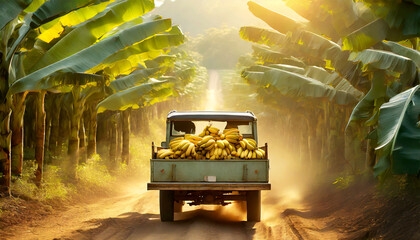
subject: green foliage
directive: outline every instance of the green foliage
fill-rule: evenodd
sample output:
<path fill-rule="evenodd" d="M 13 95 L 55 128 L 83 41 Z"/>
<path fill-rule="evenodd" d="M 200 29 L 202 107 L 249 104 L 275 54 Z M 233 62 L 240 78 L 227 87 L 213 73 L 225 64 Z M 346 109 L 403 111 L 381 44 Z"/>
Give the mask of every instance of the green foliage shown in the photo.
<path fill-rule="evenodd" d="M 355 176 L 353 175 L 347 175 L 343 177 L 337 177 L 333 183 L 338 189 L 345 189 L 349 187 L 354 181 L 355 180 Z"/>
<path fill-rule="evenodd" d="M 401 93 L 390 99 L 390 101 L 382 105 L 379 113 L 378 136 L 378 145 L 376 149 L 378 153 L 379 160 L 374 169 L 376 176 L 382 174 L 389 168 L 396 174 L 410 174 L 415 175 L 420 173 L 420 130 L 418 124 L 420 113 L 420 85 Z"/>
<path fill-rule="evenodd" d="M 108 5 L 105 10 L 86 21 L 67 30 L 68 33 L 63 37 L 47 51 L 31 69 L 30 72 L 32 72 L 42 68 L 72 55 L 90 46 L 100 39 L 103 39 L 103 35 L 126 21 L 131 20 L 148 12 L 154 8 L 153 1 L 147 0 L 126 0 L 122 1 L 117 1 Z"/>
<path fill-rule="evenodd" d="M 47 66 L 24 77 L 15 82 L 10 89 L 9 94 L 13 94 L 26 91 L 37 91 L 45 88 L 37 83 L 43 78 L 47 77 L 56 72 L 84 72 L 94 67 L 116 52 L 133 44 L 139 42 L 159 33 L 171 29 L 171 19 L 163 19 L 137 25 L 128 29 L 124 30 L 101 41 L 89 47 L 84 49 L 77 54 L 72 55 L 60 61 Z"/>
<path fill-rule="evenodd" d="M 42 187 L 40 188 L 37 187 L 34 182 L 33 175 L 36 169 L 36 165 L 35 161 L 24 161 L 24 165 L 21 179 L 18 177 L 12 185 L 12 190 L 14 194 L 18 196 L 23 195 L 23 196 L 42 201 L 56 198 L 61 199 L 67 197 L 69 192 L 72 192 L 73 190 L 72 186 L 68 186 L 63 183 L 62 178 L 64 173 L 62 169 L 56 166 L 46 165 L 44 169 L 44 177 L 42 181 Z"/>
<path fill-rule="evenodd" d="M 86 161 L 88 162 L 82 164 L 77 167 L 77 175 L 79 179 L 79 183 L 85 186 L 90 187 L 88 186 L 97 187 L 104 187 L 109 186 L 110 183 L 114 181 L 114 177 L 111 176 L 104 162 L 97 153 Z"/>

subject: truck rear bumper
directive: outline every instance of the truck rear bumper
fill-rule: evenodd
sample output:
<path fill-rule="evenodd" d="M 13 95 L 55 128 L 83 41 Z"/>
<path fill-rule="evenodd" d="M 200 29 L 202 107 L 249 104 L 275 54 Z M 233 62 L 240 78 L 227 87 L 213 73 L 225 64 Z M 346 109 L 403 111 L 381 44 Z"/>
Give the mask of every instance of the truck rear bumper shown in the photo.
<path fill-rule="evenodd" d="M 271 183 L 245 183 L 221 182 L 217 183 L 199 182 L 152 182 L 147 184 L 147 189 L 150 190 L 199 190 L 203 191 L 207 190 L 228 191 L 242 191 L 263 190 L 271 190 Z"/>

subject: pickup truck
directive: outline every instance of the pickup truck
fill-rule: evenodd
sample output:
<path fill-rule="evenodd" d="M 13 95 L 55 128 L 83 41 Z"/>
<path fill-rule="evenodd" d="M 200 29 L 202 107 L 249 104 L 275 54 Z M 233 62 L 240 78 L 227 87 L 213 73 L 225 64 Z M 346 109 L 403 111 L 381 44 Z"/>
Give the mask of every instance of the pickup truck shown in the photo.
<path fill-rule="evenodd" d="M 189 134 L 194 134 L 210 124 L 221 129 L 226 129 L 232 127 L 238 128 L 244 138 L 251 138 L 257 141 L 257 117 L 251 112 L 234 112 L 200 111 L 181 112 L 171 111 L 167 116 L 166 141 L 161 143 L 161 147 L 156 147 L 152 142 L 152 157 L 150 161 L 151 172 L 150 181 L 147 185 L 147 190 L 159 190 L 160 212 L 161 221 L 174 221 L 174 212 L 182 212 L 182 207 L 186 202 L 190 205 L 213 204 L 225 206 L 235 201 L 246 201 L 247 209 L 247 221 L 260 221 L 261 203 L 261 190 L 271 190 L 271 185 L 269 181 L 269 165 L 267 143 L 259 148 L 264 150 L 266 154 L 263 159 L 243 159 L 237 158 L 218 160 L 202 159 L 198 160 L 192 159 L 157 159 L 157 152 L 163 148 L 168 148 L 170 140 Z"/>

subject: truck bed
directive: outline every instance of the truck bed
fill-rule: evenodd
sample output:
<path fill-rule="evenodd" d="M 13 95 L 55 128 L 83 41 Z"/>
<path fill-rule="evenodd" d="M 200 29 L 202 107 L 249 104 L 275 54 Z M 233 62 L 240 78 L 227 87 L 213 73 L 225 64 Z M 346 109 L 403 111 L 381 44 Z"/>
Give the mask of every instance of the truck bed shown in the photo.
<path fill-rule="evenodd" d="M 151 159 L 151 182 L 206 182 L 206 178 L 209 176 L 216 177 L 215 182 L 232 182 L 243 183 L 250 182 L 267 183 L 269 178 L 269 159 L 250 159 L 212 160 L 166 159 Z"/>

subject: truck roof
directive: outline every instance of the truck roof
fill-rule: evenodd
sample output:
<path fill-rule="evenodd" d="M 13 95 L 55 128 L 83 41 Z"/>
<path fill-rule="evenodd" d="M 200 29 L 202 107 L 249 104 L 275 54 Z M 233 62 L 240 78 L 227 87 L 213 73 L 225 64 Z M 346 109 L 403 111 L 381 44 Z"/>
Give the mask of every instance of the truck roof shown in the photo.
<path fill-rule="evenodd" d="M 218 121 L 226 120 L 249 121 L 253 121 L 257 120 L 257 119 L 254 114 L 250 111 L 244 112 L 222 111 L 184 111 L 182 112 L 172 111 L 168 114 L 167 119 L 170 120 L 220 120 Z"/>

